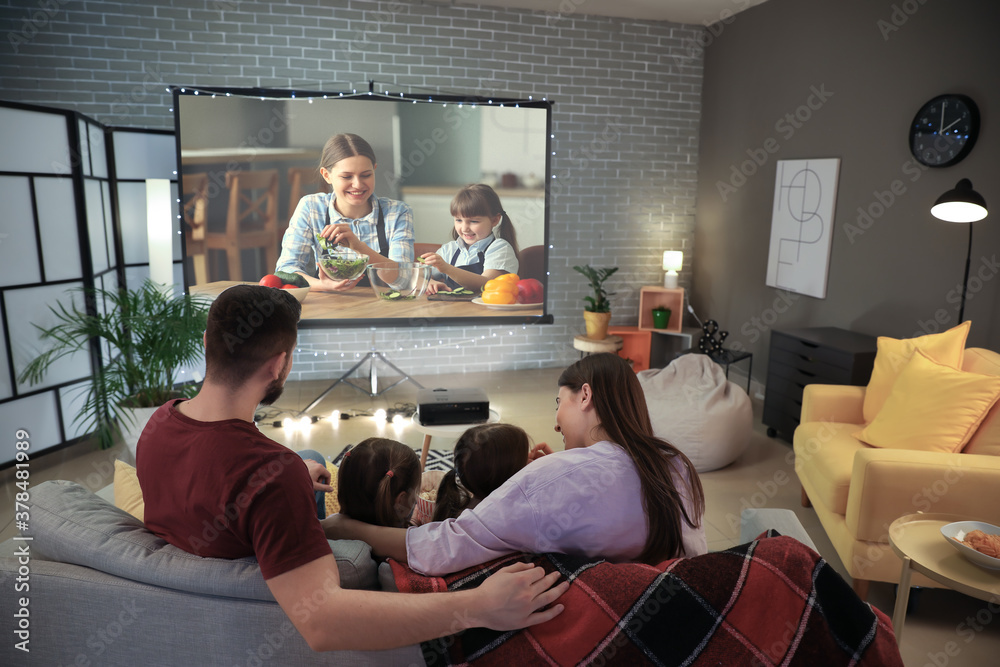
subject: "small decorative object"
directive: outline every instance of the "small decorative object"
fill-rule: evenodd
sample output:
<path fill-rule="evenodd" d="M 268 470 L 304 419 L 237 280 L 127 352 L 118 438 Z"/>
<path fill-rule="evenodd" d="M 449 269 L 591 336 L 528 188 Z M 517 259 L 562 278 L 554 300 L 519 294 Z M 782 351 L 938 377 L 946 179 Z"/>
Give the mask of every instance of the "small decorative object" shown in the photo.
<path fill-rule="evenodd" d="M 665 271 L 664 284 L 664 288 L 678 288 L 678 271 L 682 269 L 683 263 L 683 251 L 664 251 L 663 256 L 663 270 Z"/>
<path fill-rule="evenodd" d="M 936 97 L 927 102 L 917 113 L 911 122 L 909 130 L 909 141 L 911 153 L 921 164 L 931 167 L 944 167 L 954 165 L 966 157 L 971 151 L 976 142 L 979 133 L 980 119 L 979 111 L 975 102 L 967 96 L 955 94 L 944 94 Z"/>
<path fill-rule="evenodd" d="M 964 178 L 959 181 L 954 189 L 947 192 L 938 198 L 931 210 L 933 216 L 946 222 L 965 223 L 969 224 L 969 238 L 959 316 L 959 323 L 964 322 L 964 311 L 969 277 L 972 243 L 972 223 L 984 219 L 988 213 L 987 206 L 984 198 L 976 191 L 972 189 L 972 182 L 968 179 Z"/>
<path fill-rule="evenodd" d="M 703 334 L 699 339 L 698 348 L 701 353 L 713 356 L 720 354 L 723 350 L 723 344 L 728 335 L 727 331 L 719 331 L 719 326 L 716 321 L 709 319 L 703 325 Z"/>
<path fill-rule="evenodd" d="M 587 330 L 587 337 L 596 340 L 602 340 L 607 337 L 607 330 L 611 315 L 609 297 L 612 293 L 608 293 L 602 285 L 617 271 L 618 267 L 595 268 L 586 265 L 572 267 L 587 278 L 594 293 L 593 296 L 583 297 L 588 304 L 585 308 L 584 314 Z"/>
<path fill-rule="evenodd" d="M 662 307 L 652 308 L 653 327 L 659 329 L 663 329 L 667 328 L 671 315 L 671 309 Z"/>
<path fill-rule="evenodd" d="M 508 172 L 510 173 L 504 173 L 501 177 L 501 185 L 503 188 L 512 189 L 518 187 L 518 178 L 516 174 Z"/>

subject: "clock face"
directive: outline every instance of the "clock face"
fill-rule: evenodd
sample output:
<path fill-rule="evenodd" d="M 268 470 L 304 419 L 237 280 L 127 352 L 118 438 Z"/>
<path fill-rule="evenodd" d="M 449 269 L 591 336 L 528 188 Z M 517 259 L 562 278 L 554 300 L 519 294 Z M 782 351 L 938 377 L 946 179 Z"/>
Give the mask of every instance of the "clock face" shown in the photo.
<path fill-rule="evenodd" d="M 971 150 L 979 133 L 979 112 L 974 100 L 963 95 L 941 95 L 927 102 L 917 113 L 910 126 L 909 133 L 910 151 L 919 162 L 930 167 L 943 167 L 955 164 L 964 158 Z"/>

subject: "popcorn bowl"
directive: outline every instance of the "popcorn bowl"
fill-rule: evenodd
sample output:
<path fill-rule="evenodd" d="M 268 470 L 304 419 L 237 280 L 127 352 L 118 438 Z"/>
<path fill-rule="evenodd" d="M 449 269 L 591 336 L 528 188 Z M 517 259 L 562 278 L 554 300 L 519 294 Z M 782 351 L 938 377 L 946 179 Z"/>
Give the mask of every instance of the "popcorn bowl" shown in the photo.
<path fill-rule="evenodd" d="M 371 285 L 376 297 L 381 300 L 392 301 L 411 301 L 424 294 L 431 278 L 431 266 L 416 262 L 400 262 L 398 263 L 383 263 L 369 264 L 366 270 Z"/>

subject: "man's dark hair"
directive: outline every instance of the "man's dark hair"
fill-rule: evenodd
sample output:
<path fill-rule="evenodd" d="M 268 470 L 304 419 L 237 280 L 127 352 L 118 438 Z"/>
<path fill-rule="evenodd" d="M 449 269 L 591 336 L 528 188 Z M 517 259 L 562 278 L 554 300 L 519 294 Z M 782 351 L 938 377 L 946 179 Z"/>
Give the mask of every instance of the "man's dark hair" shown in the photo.
<path fill-rule="evenodd" d="M 272 357 L 283 352 L 291 353 L 297 340 L 297 325 L 301 312 L 301 304 L 285 290 L 254 285 L 237 285 L 224 290 L 214 301 L 209 311 L 206 333 L 206 378 L 235 389 L 241 385 Z"/>

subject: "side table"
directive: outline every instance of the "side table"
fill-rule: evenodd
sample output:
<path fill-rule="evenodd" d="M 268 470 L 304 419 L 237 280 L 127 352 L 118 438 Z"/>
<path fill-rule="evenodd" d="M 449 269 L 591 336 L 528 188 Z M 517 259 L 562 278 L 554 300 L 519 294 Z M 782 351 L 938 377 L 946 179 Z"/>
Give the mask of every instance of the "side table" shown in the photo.
<path fill-rule="evenodd" d="M 892 621 L 898 645 L 901 639 L 910 589 L 911 572 L 916 571 L 949 588 L 981 600 L 996 600 L 1000 595 L 1000 571 L 987 570 L 972 563 L 947 543 L 940 529 L 950 523 L 969 519 L 969 517 L 936 513 L 919 513 L 901 516 L 889 526 L 889 544 L 903 562 Z"/>
<path fill-rule="evenodd" d="M 575 336 L 573 343 L 574 348 L 581 351 L 581 356 L 584 354 L 610 352 L 615 352 L 623 348 L 624 342 L 621 336 L 609 334 L 606 338 L 599 340 L 591 339 L 584 335 L 579 335 Z"/>
<path fill-rule="evenodd" d="M 740 351 L 723 349 L 720 353 L 707 355 L 710 359 L 724 368 L 726 377 L 728 380 L 729 369 L 730 365 L 746 360 L 748 361 L 747 378 L 747 384 L 746 391 L 749 396 L 751 391 L 752 353 L 745 351 Z M 688 354 L 695 353 L 701 353 L 697 348 L 689 348 L 679 352 L 675 358 Z"/>
<path fill-rule="evenodd" d="M 424 470 L 430 447 L 432 436 L 437 436 L 457 438 L 469 428 L 478 424 L 485 423 L 494 423 L 499 422 L 500 418 L 499 412 L 490 408 L 489 417 L 486 422 L 446 425 L 430 425 L 426 426 L 421 424 L 415 415 L 411 418 L 411 422 L 418 432 L 423 434 L 422 450 L 420 460 L 420 470 Z"/>

